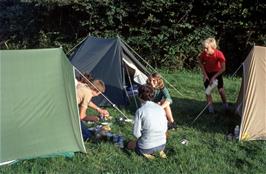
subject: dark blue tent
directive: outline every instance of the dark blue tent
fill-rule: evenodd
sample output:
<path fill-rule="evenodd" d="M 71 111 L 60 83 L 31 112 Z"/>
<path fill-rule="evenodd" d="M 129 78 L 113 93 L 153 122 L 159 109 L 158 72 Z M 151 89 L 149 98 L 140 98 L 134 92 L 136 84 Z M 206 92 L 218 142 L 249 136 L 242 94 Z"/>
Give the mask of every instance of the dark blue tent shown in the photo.
<path fill-rule="evenodd" d="M 71 62 L 80 72 L 85 73 L 89 73 L 96 79 L 103 80 L 106 86 L 106 90 L 104 94 L 110 101 L 117 105 L 126 105 L 128 102 L 128 98 L 125 89 L 126 83 L 125 79 L 129 76 L 141 76 L 142 82 L 137 80 L 134 81 L 138 83 L 143 83 L 143 76 L 147 75 L 149 73 L 146 69 L 135 57 L 129 50 L 127 46 L 123 43 L 119 37 L 110 39 L 97 38 L 88 36 L 80 46 L 74 51 L 70 57 Z M 103 96 L 100 96 L 95 98 L 94 102 L 101 106 L 111 105 Z M 131 74 L 133 71 L 133 75 Z"/>

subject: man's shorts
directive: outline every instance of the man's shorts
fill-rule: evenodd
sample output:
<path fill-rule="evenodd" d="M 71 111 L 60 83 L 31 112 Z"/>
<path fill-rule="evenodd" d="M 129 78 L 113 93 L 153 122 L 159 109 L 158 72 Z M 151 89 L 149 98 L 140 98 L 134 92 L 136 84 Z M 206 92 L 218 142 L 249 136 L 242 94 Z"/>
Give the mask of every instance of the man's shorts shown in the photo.
<path fill-rule="evenodd" d="M 223 81 L 222 74 L 218 76 L 217 75 L 218 85 L 218 89 L 223 88 Z M 218 72 L 209 72 L 211 73 L 207 73 L 208 78 L 210 79 Z M 210 82 L 209 80 L 205 80 L 204 84 L 205 88 L 205 90 L 208 86 Z"/>
<path fill-rule="evenodd" d="M 88 127 L 81 121 L 80 120 L 82 134 L 83 138 L 84 141 L 89 140 L 92 136 L 93 132 L 92 134 L 92 131 L 88 130 Z"/>

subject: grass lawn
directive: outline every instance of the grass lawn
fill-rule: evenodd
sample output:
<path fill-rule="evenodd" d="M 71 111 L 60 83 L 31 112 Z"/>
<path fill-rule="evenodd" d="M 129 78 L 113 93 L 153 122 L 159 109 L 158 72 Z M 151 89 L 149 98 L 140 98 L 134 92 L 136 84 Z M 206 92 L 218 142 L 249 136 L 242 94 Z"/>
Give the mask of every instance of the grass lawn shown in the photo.
<path fill-rule="evenodd" d="M 107 141 L 89 141 L 85 143 L 88 154 L 78 153 L 72 158 L 59 157 L 34 159 L 21 161 L 9 166 L 4 166 L 0 168 L 0 173 L 100 173 L 184 173 L 194 173 L 210 174 L 220 173 L 231 174 L 242 173 L 265 173 L 266 163 L 266 141 L 260 141 L 239 142 L 234 140 L 227 140 L 224 136 L 236 126 L 241 121 L 237 116 L 233 114 L 233 106 L 237 97 L 240 85 L 240 78 L 224 78 L 225 88 L 231 110 L 230 112 L 225 112 L 222 107 L 220 98 L 217 89 L 213 94 L 215 105 L 216 114 L 212 115 L 205 112 L 192 124 L 192 122 L 206 104 L 201 74 L 198 72 L 190 72 L 186 71 L 170 72 L 165 71 L 161 73 L 182 94 L 182 96 L 175 90 L 169 87 L 170 92 L 174 102 L 172 108 L 175 119 L 178 124 L 177 130 L 170 130 L 166 148 L 167 159 L 163 159 L 157 158 L 151 161 L 139 156 L 132 151 L 124 150 L 120 149 L 112 143 Z M 127 139 L 132 139 L 132 125 L 128 123 L 124 125 L 117 125 L 114 118 L 120 115 L 117 111 L 110 109 L 113 117 L 112 132 L 123 135 Z M 128 117 L 133 117 L 134 111 L 122 109 Z M 180 144 L 181 139 L 186 139 L 189 141 L 187 145 Z"/>

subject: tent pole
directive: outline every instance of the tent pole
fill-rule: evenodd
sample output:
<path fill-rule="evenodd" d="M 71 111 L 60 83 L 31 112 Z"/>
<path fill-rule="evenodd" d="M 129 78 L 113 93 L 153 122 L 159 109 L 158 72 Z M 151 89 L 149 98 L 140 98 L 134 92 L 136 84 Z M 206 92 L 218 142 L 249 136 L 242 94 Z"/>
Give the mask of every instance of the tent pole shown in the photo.
<path fill-rule="evenodd" d="M 136 108 L 138 108 L 138 106 L 135 95 L 134 96 L 134 92 L 133 89 L 134 91 L 131 79 L 129 75 L 129 72 L 126 64 L 125 66 L 127 73 L 129 81 L 131 87 L 131 91 L 132 91 L 135 104 Z"/>
<path fill-rule="evenodd" d="M 125 45 L 129 48 L 130 48 L 130 50 L 134 52 L 144 63 L 146 63 L 147 66 L 148 64 L 149 68 L 151 68 L 153 70 L 155 69 L 145 60 L 131 47 L 121 38 L 118 36 Z M 150 71 L 149 73 L 151 73 Z"/>
<path fill-rule="evenodd" d="M 153 69 L 153 71 L 159 73 L 155 70 L 157 69 L 155 69 L 146 61 L 132 48 L 122 39 L 118 36 L 116 37 L 119 37 L 124 44 L 129 48 L 130 48 L 130 50 L 136 54 L 145 64 L 149 66 L 149 69 L 150 67 L 152 71 Z M 175 90 L 182 96 L 184 95 L 179 91 L 171 84 L 169 83 L 171 82 L 167 81 L 164 77 L 163 79 L 164 81 Z"/>
<path fill-rule="evenodd" d="M 65 54 L 68 55 L 77 47 L 83 42 L 84 42 L 84 39 L 85 41 L 88 36 L 87 36 L 84 38 L 76 45 Z"/>
<path fill-rule="evenodd" d="M 84 76 L 83 73 L 82 73 L 74 66 L 73 66 L 78 73 L 85 79 L 86 79 L 86 81 L 90 83 L 93 87 L 99 91 L 100 93 L 112 106 L 113 107 L 118 111 L 121 112 L 119 113 L 123 115 L 121 116 L 123 116 L 127 119 L 129 119 L 119 108 L 106 97 L 97 87 Z"/>

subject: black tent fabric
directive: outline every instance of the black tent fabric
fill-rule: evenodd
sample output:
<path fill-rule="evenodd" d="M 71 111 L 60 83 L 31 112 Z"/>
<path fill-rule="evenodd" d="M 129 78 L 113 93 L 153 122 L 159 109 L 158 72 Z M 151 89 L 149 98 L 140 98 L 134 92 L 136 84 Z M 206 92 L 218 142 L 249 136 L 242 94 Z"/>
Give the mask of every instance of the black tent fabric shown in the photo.
<path fill-rule="evenodd" d="M 110 39 L 99 38 L 88 36 L 84 42 L 76 49 L 70 57 L 71 62 L 80 72 L 85 73 L 89 73 L 96 79 L 103 80 L 106 86 L 106 90 L 104 94 L 111 102 L 117 105 L 123 106 L 128 104 L 128 99 L 124 88 L 125 84 L 125 76 L 126 72 L 124 69 L 123 57 L 131 60 L 140 71 L 147 75 L 147 71 L 143 65 L 139 62 L 129 50 L 126 45 L 122 43 L 119 37 Z M 92 101 L 101 106 L 106 106 L 111 104 L 102 96 L 98 96 Z"/>

